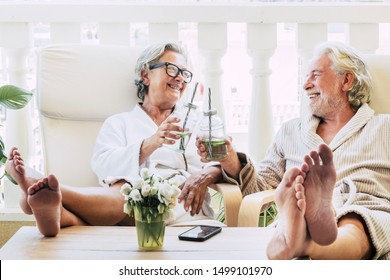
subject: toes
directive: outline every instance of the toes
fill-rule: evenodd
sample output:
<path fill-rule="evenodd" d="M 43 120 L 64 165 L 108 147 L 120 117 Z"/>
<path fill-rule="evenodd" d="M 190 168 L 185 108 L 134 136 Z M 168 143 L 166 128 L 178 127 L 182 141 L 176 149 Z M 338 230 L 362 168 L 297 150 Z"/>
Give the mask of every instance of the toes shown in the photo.
<path fill-rule="evenodd" d="M 44 188 L 48 185 L 47 178 L 45 178 L 41 180 L 29 187 L 27 190 L 28 195 L 33 195 L 39 191 L 40 190 Z"/>
<path fill-rule="evenodd" d="M 288 184 L 294 182 L 294 181 L 298 175 L 300 175 L 301 172 L 299 168 L 293 167 L 286 172 L 283 179 L 287 181 L 285 182 Z"/>
<path fill-rule="evenodd" d="M 321 144 L 318 149 L 319 156 L 320 156 L 323 163 L 325 165 L 333 164 L 333 155 L 332 151 L 327 145 L 323 144 Z"/>
<path fill-rule="evenodd" d="M 16 166 L 15 167 L 16 171 L 20 173 L 20 174 L 24 174 L 24 172 L 25 170 L 23 165 L 18 165 Z"/>
<path fill-rule="evenodd" d="M 305 212 L 306 204 L 306 200 L 304 199 L 298 199 L 297 204 L 298 208 L 302 211 Z"/>
<path fill-rule="evenodd" d="M 30 195 L 34 195 L 40 188 L 39 183 L 38 183 L 36 184 L 35 184 L 31 186 L 27 189 L 27 194 Z"/>
<path fill-rule="evenodd" d="M 59 184 L 58 180 L 54 175 L 50 174 L 47 178 L 47 183 L 50 188 L 50 189 L 55 190 L 57 190 L 59 188 Z"/>
<path fill-rule="evenodd" d="M 15 155 L 18 154 L 18 151 L 16 147 L 13 147 L 10 151 L 9 155 L 9 159 L 12 160 Z"/>
<path fill-rule="evenodd" d="M 312 160 L 314 165 L 318 165 L 317 166 L 321 164 L 320 159 L 320 158 L 319 154 L 315 151 L 311 151 L 310 154 L 310 156 Z"/>
<path fill-rule="evenodd" d="M 310 170 L 309 166 L 305 161 L 301 166 L 301 171 L 303 172 L 303 176 L 306 176 L 306 173 Z"/>
<path fill-rule="evenodd" d="M 308 168 L 308 170 L 312 167 L 314 163 L 313 162 L 312 158 L 308 155 L 305 155 L 304 158 L 304 164 L 305 162 Z"/>
<path fill-rule="evenodd" d="M 303 176 L 302 175 L 298 175 L 295 179 L 295 182 L 298 184 L 303 184 L 304 180 Z"/>

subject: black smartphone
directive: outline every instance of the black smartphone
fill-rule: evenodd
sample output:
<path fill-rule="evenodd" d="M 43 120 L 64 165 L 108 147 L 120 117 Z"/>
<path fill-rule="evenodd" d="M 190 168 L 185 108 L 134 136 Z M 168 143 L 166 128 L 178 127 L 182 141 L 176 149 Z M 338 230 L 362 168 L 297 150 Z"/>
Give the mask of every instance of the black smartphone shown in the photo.
<path fill-rule="evenodd" d="M 220 232 L 221 232 L 222 228 L 217 226 L 198 225 L 182 233 L 178 236 L 180 240 L 195 241 L 204 241 L 215 235 Z"/>

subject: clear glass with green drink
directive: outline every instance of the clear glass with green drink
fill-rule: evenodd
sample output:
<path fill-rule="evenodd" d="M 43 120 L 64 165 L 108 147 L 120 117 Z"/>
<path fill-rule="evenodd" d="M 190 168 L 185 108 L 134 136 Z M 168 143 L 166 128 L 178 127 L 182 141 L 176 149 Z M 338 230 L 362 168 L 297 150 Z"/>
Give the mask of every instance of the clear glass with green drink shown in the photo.
<path fill-rule="evenodd" d="M 184 106 L 176 108 L 174 112 L 173 112 L 171 116 L 174 116 L 180 119 L 180 122 L 176 124 L 183 128 L 183 131 L 172 131 L 170 132 L 177 135 L 181 138 L 176 140 L 174 144 L 170 145 L 164 144 L 164 146 L 177 152 L 181 153 L 185 153 L 186 148 L 189 141 L 192 135 L 194 129 L 199 119 L 198 107 L 194 104 L 189 102 L 189 103 L 184 104 Z"/>
<path fill-rule="evenodd" d="M 217 109 L 212 109 L 203 112 L 203 117 L 200 124 L 200 134 L 199 136 L 202 140 L 202 142 L 205 146 L 207 151 L 207 155 L 206 159 L 211 160 L 218 160 L 223 158 L 227 156 L 226 137 L 225 126 L 223 121 L 217 114 Z"/>

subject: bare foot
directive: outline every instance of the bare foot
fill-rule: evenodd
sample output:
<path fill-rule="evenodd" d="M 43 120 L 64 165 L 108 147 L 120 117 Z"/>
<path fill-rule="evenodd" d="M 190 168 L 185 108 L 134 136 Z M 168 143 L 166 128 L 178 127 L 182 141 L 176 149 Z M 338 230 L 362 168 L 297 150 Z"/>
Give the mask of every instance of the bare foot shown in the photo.
<path fill-rule="evenodd" d="M 30 186 L 39 180 L 27 177 L 23 159 L 22 158 L 18 149 L 14 147 L 11 150 L 9 156 L 5 165 L 5 169 L 8 174 L 18 183 L 22 190 L 22 195 L 20 199 L 20 206 L 24 213 L 28 214 L 32 214 L 31 209 L 27 202 L 27 190 Z"/>
<path fill-rule="evenodd" d="M 304 251 L 307 238 L 307 230 L 304 215 L 306 206 L 304 188 L 302 184 L 304 180 L 302 172 L 297 168 L 292 168 L 285 173 L 282 181 L 277 188 L 275 194 L 275 200 L 279 214 L 279 218 L 275 234 L 274 235 L 267 247 L 267 255 L 269 259 L 291 259 L 295 257 L 302 256 Z"/>
<path fill-rule="evenodd" d="M 318 147 L 318 152 L 314 151 L 304 157 L 304 163 L 301 169 L 306 175 L 303 185 L 305 189 L 306 203 L 306 208 L 305 217 L 309 232 L 311 239 L 320 245 L 328 245 L 334 242 L 337 237 L 337 224 L 335 218 L 335 212 L 332 203 L 332 198 L 336 180 L 336 171 L 333 162 L 333 154 L 330 148 L 327 145 L 323 144 Z"/>
<path fill-rule="evenodd" d="M 28 188 L 28 196 L 27 201 L 31 208 L 36 220 L 38 228 L 43 235 L 49 237 L 53 237 L 57 235 L 60 229 L 61 200 L 61 194 L 57 178 L 53 175 L 50 175 L 46 178 L 44 178 Z"/>

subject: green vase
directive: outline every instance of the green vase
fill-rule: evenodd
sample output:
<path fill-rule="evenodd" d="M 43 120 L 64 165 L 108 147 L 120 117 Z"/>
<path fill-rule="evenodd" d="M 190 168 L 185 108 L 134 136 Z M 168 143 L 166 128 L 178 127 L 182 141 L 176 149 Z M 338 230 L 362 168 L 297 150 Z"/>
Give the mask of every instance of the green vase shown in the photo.
<path fill-rule="evenodd" d="M 150 213 L 148 208 L 144 207 L 140 209 L 135 208 L 135 222 L 139 247 L 140 249 L 149 250 L 159 249 L 163 247 L 165 232 L 165 222 L 162 214 L 158 214 L 153 216 L 151 214 L 148 218 L 146 213 Z M 142 213 L 139 212 L 142 211 Z"/>

